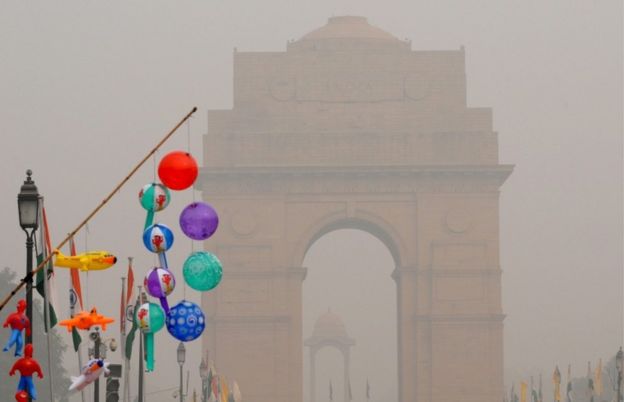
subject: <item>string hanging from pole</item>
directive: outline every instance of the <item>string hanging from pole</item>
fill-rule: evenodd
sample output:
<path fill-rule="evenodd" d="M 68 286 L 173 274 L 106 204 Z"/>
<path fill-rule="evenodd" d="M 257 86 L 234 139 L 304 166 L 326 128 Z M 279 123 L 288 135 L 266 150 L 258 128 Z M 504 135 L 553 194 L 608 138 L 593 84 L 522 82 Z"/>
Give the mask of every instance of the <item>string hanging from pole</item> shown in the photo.
<path fill-rule="evenodd" d="M 86 270 L 86 289 L 85 295 L 86 307 L 87 311 L 90 307 L 90 271 Z M 90 232 L 88 222 L 85 226 L 84 237 L 84 250 L 85 254 L 89 250 L 88 245 L 88 237 Z"/>
<path fill-rule="evenodd" d="M 130 172 L 121 182 L 116 185 L 113 189 L 91 213 L 72 231 L 57 245 L 55 249 L 61 249 L 69 240 L 73 236 L 85 226 L 93 216 L 97 214 L 110 200 L 118 191 L 161 146 L 173 135 L 182 124 L 186 121 L 197 111 L 197 107 L 193 107 L 191 111 L 180 120 L 157 144 Z M 52 259 L 53 253 L 50 253 L 31 273 L 22 278 L 20 282 L 4 299 L 0 305 L 0 312 L 20 289 L 33 278 L 31 277 L 38 272 Z"/>

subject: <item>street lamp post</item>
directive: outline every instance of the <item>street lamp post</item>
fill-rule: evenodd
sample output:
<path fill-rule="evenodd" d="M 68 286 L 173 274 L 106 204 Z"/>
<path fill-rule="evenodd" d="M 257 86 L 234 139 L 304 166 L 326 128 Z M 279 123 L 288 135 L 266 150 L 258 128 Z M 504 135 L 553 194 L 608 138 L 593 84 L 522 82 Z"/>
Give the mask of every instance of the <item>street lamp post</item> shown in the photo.
<path fill-rule="evenodd" d="M 180 342 L 177 349 L 177 362 L 179 363 L 180 369 L 180 381 L 179 388 L 180 402 L 184 402 L 183 383 L 183 366 L 185 362 L 185 356 L 186 352 L 185 347 L 183 342 Z"/>
<path fill-rule="evenodd" d="M 33 323 L 32 308 L 32 274 L 33 262 L 32 258 L 34 233 L 38 229 L 39 221 L 39 202 L 40 198 L 37 187 L 31 177 L 33 172 L 30 169 L 26 171 L 27 177 L 23 184 L 17 197 L 18 201 L 19 222 L 27 237 L 26 240 L 26 296 L 27 306 L 26 313 L 32 327 Z M 32 343 L 32 331 L 26 335 L 26 343 Z"/>
<path fill-rule="evenodd" d="M 617 371 L 617 402 L 622 402 L 622 385 L 624 370 L 624 353 L 621 346 L 616 356 L 615 362 Z"/>

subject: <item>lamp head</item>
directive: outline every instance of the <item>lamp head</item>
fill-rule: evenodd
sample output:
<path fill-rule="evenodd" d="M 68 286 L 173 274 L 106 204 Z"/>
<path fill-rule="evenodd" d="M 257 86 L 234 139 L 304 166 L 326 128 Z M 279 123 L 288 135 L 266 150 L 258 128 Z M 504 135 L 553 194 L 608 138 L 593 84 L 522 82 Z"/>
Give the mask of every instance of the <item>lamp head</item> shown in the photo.
<path fill-rule="evenodd" d="M 26 171 L 27 177 L 22 186 L 18 195 L 18 206 L 20 226 L 25 230 L 29 229 L 36 230 L 39 224 L 39 202 L 40 198 L 37 187 L 31 177 L 32 173 L 30 169 Z"/>
<path fill-rule="evenodd" d="M 186 352 L 185 347 L 183 342 L 180 342 L 177 349 L 177 361 L 180 365 L 184 364 L 185 360 L 185 356 Z"/>

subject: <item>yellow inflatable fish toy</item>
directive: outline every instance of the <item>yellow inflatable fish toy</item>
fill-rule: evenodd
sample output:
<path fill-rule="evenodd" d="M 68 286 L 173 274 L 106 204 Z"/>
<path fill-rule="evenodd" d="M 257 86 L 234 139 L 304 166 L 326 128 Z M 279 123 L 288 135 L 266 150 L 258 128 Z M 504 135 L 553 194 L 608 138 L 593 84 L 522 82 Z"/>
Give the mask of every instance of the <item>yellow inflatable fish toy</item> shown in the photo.
<path fill-rule="evenodd" d="M 74 269 L 79 269 L 82 271 L 104 270 L 109 268 L 116 263 L 117 259 L 114 255 L 106 251 L 94 251 L 88 252 L 74 256 L 67 256 L 63 254 L 58 250 L 55 250 L 56 258 L 53 266 Z"/>

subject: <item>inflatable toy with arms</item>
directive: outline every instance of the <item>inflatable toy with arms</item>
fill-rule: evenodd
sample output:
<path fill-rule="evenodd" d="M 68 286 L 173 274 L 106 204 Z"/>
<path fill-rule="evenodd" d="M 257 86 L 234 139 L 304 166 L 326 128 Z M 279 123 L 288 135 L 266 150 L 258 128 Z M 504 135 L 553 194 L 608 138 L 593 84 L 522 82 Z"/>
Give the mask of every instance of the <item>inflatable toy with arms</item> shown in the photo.
<path fill-rule="evenodd" d="M 10 326 L 11 330 L 11 334 L 6 346 L 2 349 L 5 353 L 14 345 L 16 345 L 14 356 L 21 356 L 23 344 L 22 331 L 26 331 L 27 337 L 31 332 L 31 327 L 29 319 L 24 312 L 25 312 L 27 304 L 25 300 L 22 299 L 17 302 L 17 311 L 13 313 L 9 314 L 3 325 L 6 328 Z"/>

